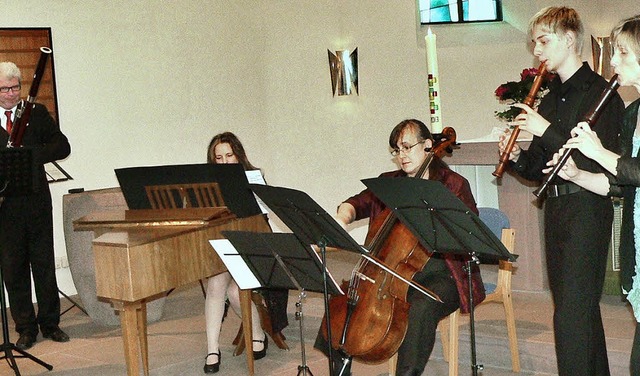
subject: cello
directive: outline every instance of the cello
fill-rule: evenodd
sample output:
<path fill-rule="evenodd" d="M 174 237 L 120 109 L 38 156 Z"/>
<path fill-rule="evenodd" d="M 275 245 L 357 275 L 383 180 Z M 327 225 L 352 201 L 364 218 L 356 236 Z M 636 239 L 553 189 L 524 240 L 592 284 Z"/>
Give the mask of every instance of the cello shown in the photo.
<path fill-rule="evenodd" d="M 342 287 L 346 294 L 332 297 L 329 302 L 331 337 L 331 347 L 344 353 L 364 363 L 379 363 L 387 360 L 395 354 L 402 343 L 406 334 L 408 325 L 408 315 L 410 304 L 407 300 L 409 285 L 362 257 L 354 268 L 347 286 Z M 390 209 L 386 208 L 371 221 L 365 241 L 365 247 L 370 251 L 370 255 L 407 280 L 411 280 L 416 273 L 422 270 L 430 259 L 431 253 L 425 249 L 407 227 L 402 224 Z M 440 157 L 451 150 L 457 139 L 454 128 L 446 127 L 415 174 L 415 178 L 427 178 L 430 163 L 434 157 Z M 326 316 L 322 323 L 322 331 L 326 340 L 328 336 Z"/>

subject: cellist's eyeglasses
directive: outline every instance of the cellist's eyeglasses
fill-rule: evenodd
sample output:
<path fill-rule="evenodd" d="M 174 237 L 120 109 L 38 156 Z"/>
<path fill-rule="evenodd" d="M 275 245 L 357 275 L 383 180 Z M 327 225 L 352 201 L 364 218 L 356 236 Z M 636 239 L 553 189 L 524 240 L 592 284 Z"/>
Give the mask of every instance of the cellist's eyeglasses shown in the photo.
<path fill-rule="evenodd" d="M 16 86 L 8 87 L 0 87 L 0 93 L 7 93 L 11 91 L 14 92 L 19 92 L 21 89 L 21 85 L 14 85 Z"/>
<path fill-rule="evenodd" d="M 402 152 L 406 153 L 405 154 L 405 155 L 409 153 L 413 147 L 414 147 L 419 144 L 424 142 L 424 140 L 422 140 L 412 145 L 409 145 L 405 143 L 401 144 L 400 148 L 396 148 L 391 151 L 391 155 L 393 156 L 397 156 Z"/>

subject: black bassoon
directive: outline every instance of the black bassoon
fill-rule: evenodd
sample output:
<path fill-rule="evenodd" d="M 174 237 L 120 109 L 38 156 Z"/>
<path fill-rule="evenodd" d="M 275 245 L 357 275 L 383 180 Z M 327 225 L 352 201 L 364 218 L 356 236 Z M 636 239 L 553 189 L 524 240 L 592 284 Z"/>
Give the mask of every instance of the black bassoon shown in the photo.
<path fill-rule="evenodd" d="M 35 101 L 41 80 L 44 74 L 45 69 L 48 57 L 53 51 L 47 47 L 40 47 L 41 54 L 35 70 L 29 93 L 26 100 L 22 101 L 22 105 L 18 107 L 10 136 L 7 144 L 7 148 L 18 147 L 22 146 L 22 142 L 25 130 L 28 126 L 32 108 L 35 106 Z"/>

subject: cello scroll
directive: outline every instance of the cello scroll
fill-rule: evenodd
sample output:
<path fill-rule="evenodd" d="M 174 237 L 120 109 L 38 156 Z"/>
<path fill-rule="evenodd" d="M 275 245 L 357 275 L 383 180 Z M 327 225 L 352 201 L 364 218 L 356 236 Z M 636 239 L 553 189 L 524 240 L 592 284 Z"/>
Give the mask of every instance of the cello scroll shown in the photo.
<path fill-rule="evenodd" d="M 434 144 L 431 150 L 436 156 L 441 157 L 446 154 L 452 153 L 454 148 L 459 145 L 456 141 L 456 132 L 453 128 L 449 127 L 445 127 L 441 133 L 436 133 L 432 134 L 434 140 Z"/>

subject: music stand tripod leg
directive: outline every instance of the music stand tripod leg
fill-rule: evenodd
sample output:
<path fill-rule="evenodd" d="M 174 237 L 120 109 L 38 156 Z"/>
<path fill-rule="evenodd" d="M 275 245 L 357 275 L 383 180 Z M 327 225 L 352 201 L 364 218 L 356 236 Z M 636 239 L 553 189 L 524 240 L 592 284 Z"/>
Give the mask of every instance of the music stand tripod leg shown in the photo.
<path fill-rule="evenodd" d="M 13 370 L 16 376 L 21 376 L 15 358 L 27 358 L 41 365 L 47 369 L 52 371 L 53 366 L 47 363 L 19 348 L 10 342 L 6 303 L 5 301 L 4 286 L 4 282 L 2 274 L 1 265 L 0 268 L 0 315 L 2 320 L 3 342 L 1 348 L 4 355 L 0 356 L 0 360 L 6 359 Z M 21 355 L 14 355 L 12 351 L 15 351 Z"/>
<path fill-rule="evenodd" d="M 303 316 L 303 301 L 306 297 L 305 289 L 301 289 L 298 296 L 298 302 L 296 302 L 296 309 L 295 318 L 299 321 L 299 325 L 301 348 L 301 357 L 302 363 L 298 367 L 298 371 L 297 376 L 301 375 L 306 376 L 308 375 L 313 376 L 313 375 L 306 363 L 306 357 L 304 336 L 304 332 L 303 327 L 304 327 Z"/>
<path fill-rule="evenodd" d="M 346 370 L 347 366 L 351 363 L 351 359 L 352 358 L 348 357 L 343 360 L 343 363 L 340 370 L 338 374 L 340 376 L 342 376 Z"/>
<path fill-rule="evenodd" d="M 326 242 L 323 238 L 317 244 L 320 249 L 321 253 L 321 259 L 323 270 L 323 294 L 325 313 L 327 333 L 327 340 L 329 348 L 328 354 L 329 370 L 330 375 L 333 376 L 335 375 L 334 364 L 334 356 L 332 348 L 332 337 L 331 322 L 329 304 L 328 282 L 327 278 L 327 274 L 328 266 L 327 268 L 326 249 Z"/>
<path fill-rule="evenodd" d="M 472 274 L 472 266 L 474 263 L 479 264 L 480 262 L 478 258 L 475 253 L 471 253 L 470 258 L 467 262 L 466 266 L 468 279 L 469 291 L 470 322 L 471 361 L 472 375 L 477 376 L 478 375 L 478 371 L 483 369 L 485 367 L 481 364 L 477 364 L 476 352 L 475 333 L 474 305 L 473 297 Z"/>
<path fill-rule="evenodd" d="M 88 312 L 81 306 L 75 301 L 62 291 L 63 290 L 58 289 L 58 292 L 65 298 L 70 302 L 73 304 L 61 313 L 60 316 L 64 315 L 66 313 L 72 309 L 73 307 L 77 307 L 80 310 L 86 315 L 89 316 Z"/>

